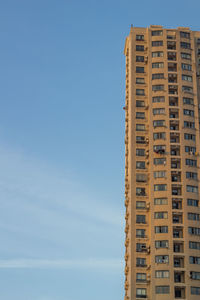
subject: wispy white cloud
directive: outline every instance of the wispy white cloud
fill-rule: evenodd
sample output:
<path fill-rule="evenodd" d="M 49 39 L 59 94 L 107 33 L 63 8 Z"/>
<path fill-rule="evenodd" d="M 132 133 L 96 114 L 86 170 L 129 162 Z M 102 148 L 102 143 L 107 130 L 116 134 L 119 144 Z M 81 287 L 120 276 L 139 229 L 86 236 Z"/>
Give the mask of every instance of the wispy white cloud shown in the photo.
<path fill-rule="evenodd" d="M 52 268 L 72 269 L 78 268 L 78 269 L 82 268 L 87 269 L 103 269 L 112 270 L 122 269 L 123 265 L 123 261 L 122 260 L 112 259 L 96 259 L 92 258 L 90 259 L 74 260 L 60 259 L 62 260 L 36 259 L 16 259 L 4 260 L 0 260 L 0 269 L 15 268 L 31 268 L 29 269 L 36 268 L 43 268 L 41 269 Z"/>
<path fill-rule="evenodd" d="M 93 194 L 88 186 L 84 186 L 75 176 L 70 174 L 70 170 L 67 172 L 48 165 L 45 163 L 26 154 L 22 151 L 11 149 L 7 146 L 0 144 L 0 165 L 3 172 L 0 172 L 0 196 L 1 208 L 0 215 L 1 257 L 23 257 L 27 258 L 50 257 L 67 259 L 76 257 L 81 258 L 90 256 L 105 257 L 108 255 L 119 256 L 118 246 L 116 244 L 121 242 L 122 234 L 122 220 L 123 211 L 118 207 L 112 204 L 109 199 L 99 194 Z"/>

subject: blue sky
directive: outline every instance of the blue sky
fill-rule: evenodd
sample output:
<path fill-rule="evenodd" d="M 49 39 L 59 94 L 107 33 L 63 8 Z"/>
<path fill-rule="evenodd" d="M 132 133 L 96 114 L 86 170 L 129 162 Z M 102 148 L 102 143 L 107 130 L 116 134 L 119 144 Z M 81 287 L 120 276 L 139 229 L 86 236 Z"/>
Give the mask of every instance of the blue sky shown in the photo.
<path fill-rule="evenodd" d="M 0 95 L 0 199 L 1 203 L 0 218 L 0 266 L 1 300 L 123 300 L 124 210 L 124 113 L 122 109 L 124 101 L 125 63 L 123 53 L 125 37 L 129 34 L 130 24 L 147 27 L 151 24 L 160 24 L 171 27 L 189 26 L 194 30 L 200 30 L 199 15 L 200 1 L 167 1 L 145 1 L 113 0 L 109 1 L 35 0 L 9 0 L 0 2 L 0 77 L 1 82 Z"/>

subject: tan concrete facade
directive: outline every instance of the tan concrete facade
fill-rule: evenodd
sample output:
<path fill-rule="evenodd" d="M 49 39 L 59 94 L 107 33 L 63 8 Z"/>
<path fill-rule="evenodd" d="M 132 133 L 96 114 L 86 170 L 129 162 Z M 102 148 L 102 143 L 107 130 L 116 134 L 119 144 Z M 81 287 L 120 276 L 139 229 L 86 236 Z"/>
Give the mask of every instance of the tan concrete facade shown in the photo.
<path fill-rule="evenodd" d="M 189 28 L 165 29 L 161 26 L 151 26 L 147 28 L 140 28 L 132 27 L 126 40 L 124 52 L 126 57 L 126 81 L 125 124 L 125 189 L 126 223 L 125 232 L 126 236 L 125 245 L 125 300 L 145 299 L 152 300 L 184 299 L 191 300 L 200 300 L 200 204 L 199 200 L 200 160 L 200 135 L 199 122 L 200 100 L 200 32 L 192 32 Z"/>

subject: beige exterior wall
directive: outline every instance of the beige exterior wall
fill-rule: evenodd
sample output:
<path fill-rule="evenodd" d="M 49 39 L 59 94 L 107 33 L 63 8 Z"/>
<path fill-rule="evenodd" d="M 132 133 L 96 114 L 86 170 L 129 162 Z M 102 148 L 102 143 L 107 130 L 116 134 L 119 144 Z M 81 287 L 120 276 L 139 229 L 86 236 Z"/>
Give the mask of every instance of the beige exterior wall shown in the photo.
<path fill-rule="evenodd" d="M 160 26 L 150 26 L 150 28 L 131 28 L 130 33 L 126 40 L 124 53 L 126 57 L 126 81 L 125 124 L 125 188 L 126 224 L 125 231 L 126 235 L 125 246 L 125 300 L 145 299 L 154 300 L 182 299 L 193 300 L 200 299 L 200 207 L 199 200 L 200 158 L 200 139 L 199 120 L 200 98 L 200 32 L 193 32 L 189 28 L 165 29 Z M 154 57 L 153 52 L 160 52 L 159 57 Z M 145 68 L 137 70 L 142 73 L 136 72 L 137 67 Z M 188 179 L 189 174 L 195 178 Z M 185 160 L 194 166 L 187 165 Z M 139 50 L 138 46 L 145 46 Z M 155 179 L 155 175 L 161 177 Z M 199 248 L 191 249 L 191 246 Z M 196 263 L 191 263 L 192 259 Z"/>

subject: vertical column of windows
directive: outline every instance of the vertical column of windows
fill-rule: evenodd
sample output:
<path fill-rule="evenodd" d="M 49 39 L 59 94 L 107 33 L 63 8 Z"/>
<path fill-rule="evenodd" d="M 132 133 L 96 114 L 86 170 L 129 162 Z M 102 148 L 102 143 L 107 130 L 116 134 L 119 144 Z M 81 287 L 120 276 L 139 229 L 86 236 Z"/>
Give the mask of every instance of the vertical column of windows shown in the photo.
<path fill-rule="evenodd" d="M 135 109 L 136 125 L 136 166 L 135 164 L 136 172 L 136 189 L 135 193 L 136 197 L 136 224 L 135 228 L 136 246 L 136 298 L 147 298 L 147 288 L 145 286 L 149 281 L 148 264 L 150 249 L 147 236 L 149 203 L 148 200 L 148 185 L 149 177 L 148 173 L 149 161 L 149 149 L 148 128 L 149 130 L 147 119 L 148 105 L 147 101 L 148 97 L 147 92 L 147 76 L 146 78 L 148 57 L 147 56 L 147 42 L 143 34 L 136 34 L 136 43 L 135 66 L 136 70 L 135 93 L 136 104 Z M 141 282 L 144 286 L 145 287 L 141 287 Z M 140 286 L 137 286 L 138 283 Z"/>

